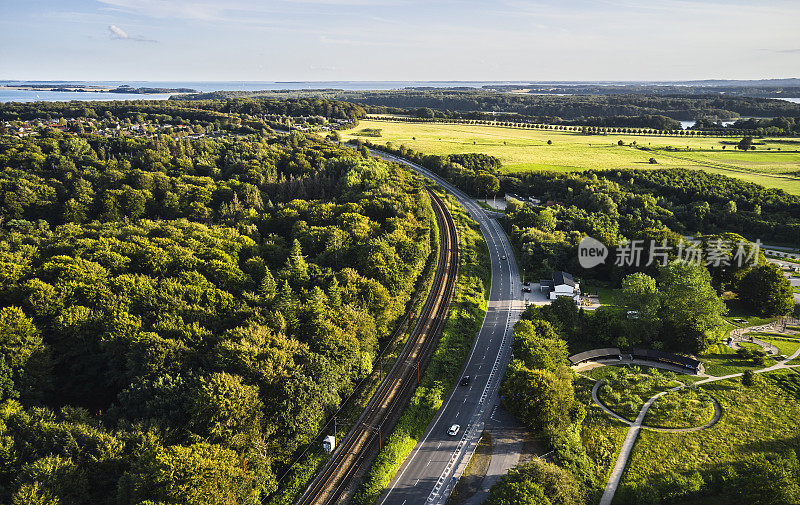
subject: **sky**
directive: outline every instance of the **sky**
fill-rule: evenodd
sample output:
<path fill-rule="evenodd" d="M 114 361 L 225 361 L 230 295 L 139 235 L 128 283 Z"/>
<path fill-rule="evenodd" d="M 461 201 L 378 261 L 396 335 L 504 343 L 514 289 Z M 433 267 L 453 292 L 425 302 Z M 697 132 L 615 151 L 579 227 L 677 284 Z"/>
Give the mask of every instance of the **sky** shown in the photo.
<path fill-rule="evenodd" d="M 800 77 L 800 1 L 696 0 L 538 0 L 65 0 L 0 0 L 0 79 L 38 80 L 265 81 L 388 80 L 641 80 L 746 79 Z"/>

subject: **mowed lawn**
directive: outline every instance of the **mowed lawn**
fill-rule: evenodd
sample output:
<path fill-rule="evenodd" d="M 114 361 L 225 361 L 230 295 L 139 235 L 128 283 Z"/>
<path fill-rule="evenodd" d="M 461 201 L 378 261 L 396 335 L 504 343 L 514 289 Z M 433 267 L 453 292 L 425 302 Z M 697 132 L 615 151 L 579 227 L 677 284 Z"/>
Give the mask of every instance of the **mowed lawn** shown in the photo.
<path fill-rule="evenodd" d="M 743 152 L 734 150 L 738 139 L 729 137 L 690 138 L 615 134 L 601 135 L 586 135 L 570 132 L 489 126 L 449 124 L 428 124 L 363 120 L 355 129 L 342 132 L 344 139 L 360 138 L 376 143 L 390 142 L 395 146 L 403 145 L 420 152 L 439 155 L 478 152 L 495 156 L 502 161 L 506 172 L 521 172 L 533 170 L 548 170 L 569 171 L 591 169 L 645 168 L 681 168 L 700 169 L 735 177 L 767 186 L 781 188 L 791 193 L 800 194 L 800 139 L 757 139 L 757 151 Z M 361 137 L 354 135 L 362 129 L 381 129 L 381 137 Z M 652 151 L 617 145 L 619 140 L 649 147 Z M 659 162 L 656 166 L 649 163 L 651 156 Z M 666 151 L 667 146 L 684 151 Z"/>

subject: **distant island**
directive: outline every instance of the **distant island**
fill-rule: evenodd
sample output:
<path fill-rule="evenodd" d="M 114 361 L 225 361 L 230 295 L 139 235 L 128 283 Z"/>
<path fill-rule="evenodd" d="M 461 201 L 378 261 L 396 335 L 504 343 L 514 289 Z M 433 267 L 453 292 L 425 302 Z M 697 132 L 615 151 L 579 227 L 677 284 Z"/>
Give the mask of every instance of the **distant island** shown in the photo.
<path fill-rule="evenodd" d="M 128 85 L 123 85 L 115 87 L 75 84 L 60 84 L 23 84 L 7 85 L 2 87 L 9 89 L 36 91 L 78 92 L 95 92 L 141 94 L 189 93 L 197 93 L 197 90 L 190 88 L 162 88 L 144 87 L 134 88 Z"/>

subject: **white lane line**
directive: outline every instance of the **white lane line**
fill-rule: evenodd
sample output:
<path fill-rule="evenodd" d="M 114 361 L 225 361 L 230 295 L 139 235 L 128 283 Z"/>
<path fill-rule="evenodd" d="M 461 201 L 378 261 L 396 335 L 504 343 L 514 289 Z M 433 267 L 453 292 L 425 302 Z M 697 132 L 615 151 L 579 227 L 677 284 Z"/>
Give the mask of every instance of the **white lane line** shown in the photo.
<path fill-rule="evenodd" d="M 447 189 L 452 194 L 468 209 L 472 218 L 479 222 L 485 239 L 498 251 L 497 243 L 501 245 L 504 252 L 508 255 L 507 239 L 495 220 L 488 219 L 483 211 L 464 193 L 430 172 L 404 160 L 395 157 L 391 157 L 417 170 Z M 489 301 L 494 300 L 495 304 L 503 305 L 504 281 L 503 277 L 498 275 L 497 283 L 491 282 L 489 297 Z M 467 360 L 467 368 L 471 363 L 478 343 L 483 336 L 491 340 L 494 332 L 487 327 L 486 323 L 490 311 L 487 310 L 480 331 Z M 422 451 L 418 449 L 412 452 L 405 466 L 389 488 L 381 504 L 385 503 L 397 482 L 401 481 L 406 470 L 411 467 L 414 459 Z M 450 395 L 445 403 L 439 410 L 431 425 L 431 428 L 418 445 L 420 449 L 427 441 L 436 426 L 440 421 L 453 395 Z M 492 262 L 492 270 L 497 270 L 501 275 L 504 271 L 503 261 L 495 256 L 490 258 Z M 508 266 L 513 288 L 513 278 L 511 274 L 511 266 Z M 498 359 L 503 350 L 502 345 L 498 352 Z M 442 445 L 440 441 L 436 449 Z M 508 312 L 507 319 L 511 316 Z"/>

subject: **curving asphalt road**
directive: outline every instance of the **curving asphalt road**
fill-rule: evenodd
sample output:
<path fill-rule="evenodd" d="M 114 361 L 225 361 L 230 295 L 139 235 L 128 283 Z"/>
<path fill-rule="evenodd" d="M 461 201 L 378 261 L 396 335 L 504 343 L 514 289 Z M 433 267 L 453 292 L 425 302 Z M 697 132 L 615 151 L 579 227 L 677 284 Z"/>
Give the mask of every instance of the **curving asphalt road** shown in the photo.
<path fill-rule="evenodd" d="M 498 223 L 468 196 L 439 177 L 420 166 L 374 149 L 372 155 L 407 165 L 434 181 L 456 197 L 478 223 L 488 246 L 491 259 L 492 275 L 487 313 L 462 373 L 471 377 L 470 385 L 454 387 L 420 441 L 406 459 L 395 477 L 378 501 L 378 505 L 412 505 L 444 503 L 454 484 L 455 476 L 459 476 L 471 454 L 482 430 L 484 422 L 498 400 L 497 388 L 510 356 L 514 324 L 524 308 L 522 298 L 522 285 L 510 243 Z M 460 424 L 461 430 L 457 436 L 448 436 L 447 431 L 452 424 Z"/>

